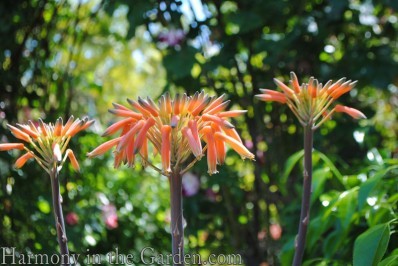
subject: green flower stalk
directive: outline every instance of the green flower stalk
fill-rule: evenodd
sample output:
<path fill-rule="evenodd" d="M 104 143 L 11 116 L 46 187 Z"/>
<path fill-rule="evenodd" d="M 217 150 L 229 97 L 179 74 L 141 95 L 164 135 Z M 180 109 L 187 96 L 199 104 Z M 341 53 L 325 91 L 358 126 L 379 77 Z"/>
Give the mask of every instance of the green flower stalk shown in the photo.
<path fill-rule="evenodd" d="M 296 74 L 291 71 L 290 87 L 277 79 L 273 79 L 275 83 L 283 92 L 265 89 L 259 89 L 263 93 L 255 96 L 262 101 L 276 101 L 287 105 L 297 118 L 304 129 L 304 161 L 303 184 L 302 201 L 298 235 L 296 239 L 295 252 L 293 263 L 294 266 L 301 265 L 305 248 L 306 236 L 310 218 L 310 206 L 312 179 L 312 161 L 313 139 L 314 131 L 322 125 L 326 121 L 331 118 L 332 114 L 336 112 L 344 112 L 356 119 L 365 118 L 367 117 L 360 111 L 350 107 L 339 105 L 333 105 L 338 98 L 349 91 L 355 86 L 356 82 L 343 78 L 334 83 L 330 79 L 324 86 L 311 76 L 308 83 L 304 83 L 300 86 Z"/>
<path fill-rule="evenodd" d="M 46 124 L 40 118 L 37 124 L 30 121 L 26 124 L 17 124 L 16 127 L 11 125 L 7 125 L 12 134 L 18 139 L 24 141 L 20 143 L 4 143 L 0 144 L 0 151 L 8 151 L 14 149 L 27 151 L 26 153 L 19 157 L 15 163 L 15 168 L 21 168 L 29 159 L 33 159 L 49 174 L 52 188 L 52 195 L 55 223 L 60 251 L 63 262 L 62 264 L 69 264 L 69 253 L 62 209 L 62 197 L 60 193 L 59 177 L 59 173 L 68 157 L 72 166 L 76 171 L 80 171 L 80 167 L 72 150 L 67 148 L 70 140 L 77 133 L 87 128 L 94 123 L 94 120 L 89 120 L 85 117 L 83 120 L 77 119 L 75 121 L 72 115 L 64 126 L 61 118 L 58 118 L 55 124 Z M 67 258 L 67 262 L 64 261 Z"/>
<path fill-rule="evenodd" d="M 244 158 L 254 159 L 254 155 L 246 149 L 234 127 L 227 119 L 238 116 L 246 112 L 241 110 L 225 111 L 229 101 L 224 101 L 225 95 L 218 97 L 211 97 L 202 91 L 189 98 L 186 94 L 178 95 L 172 100 L 169 94 L 162 95 L 157 105 L 151 98 L 143 99 L 138 97 L 138 101 L 128 100 L 132 109 L 119 104 L 114 104 L 114 108 L 109 111 L 122 119 L 106 129 L 104 136 L 112 135 L 121 130 L 120 136 L 105 142 L 88 154 L 89 157 L 96 157 L 114 148 L 115 159 L 114 164 L 117 169 L 122 163 L 133 167 L 137 156 L 141 157 L 142 166 L 149 166 L 168 178 L 170 185 L 171 222 L 173 265 L 182 265 L 184 256 L 184 242 L 182 196 L 182 175 L 204 156 L 207 155 L 208 171 L 209 175 L 217 173 L 217 164 L 221 165 L 225 162 L 227 144 Z M 154 157 L 160 154 L 161 167 L 155 166 L 148 154 L 148 144 L 152 144 Z"/>

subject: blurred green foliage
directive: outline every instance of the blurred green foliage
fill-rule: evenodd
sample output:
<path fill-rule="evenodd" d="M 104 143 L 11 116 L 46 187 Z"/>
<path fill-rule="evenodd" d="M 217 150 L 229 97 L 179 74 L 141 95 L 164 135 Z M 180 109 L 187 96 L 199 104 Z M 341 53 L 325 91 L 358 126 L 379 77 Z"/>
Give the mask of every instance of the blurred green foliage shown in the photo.
<path fill-rule="evenodd" d="M 397 218 L 398 50 L 398 5 L 396 1 L 322 0 L 300 1 L 261 1 L 169 0 L 165 1 L 89 0 L 58 1 L 42 0 L 5 0 L 0 2 L 0 142 L 15 140 L 6 129 L 6 124 L 41 118 L 49 122 L 61 117 L 89 115 L 97 120 L 95 126 L 72 141 L 71 145 L 81 164 L 82 173 L 78 175 L 66 166 L 61 175 L 65 215 L 76 212 L 79 222 L 66 225 L 71 251 L 80 254 L 105 254 L 118 246 L 120 253 L 137 253 L 147 245 L 165 254 L 169 249 L 170 243 L 168 216 L 168 180 L 138 166 L 134 169 L 113 170 L 111 154 L 92 160 L 86 159 L 84 154 L 105 140 L 98 136 L 112 119 L 106 113 L 112 102 L 126 103 L 124 99 L 150 95 L 154 98 L 164 91 L 191 93 L 203 89 L 212 94 L 227 94 L 234 108 L 248 109 L 247 115 L 234 123 L 256 158 L 254 163 L 242 161 L 232 152 L 218 175 L 207 176 L 205 162 L 199 162 L 191 172 L 200 179 L 200 189 L 196 195 L 184 197 L 187 251 L 204 255 L 241 253 L 247 265 L 290 265 L 299 215 L 301 191 L 301 128 L 287 108 L 276 103 L 261 103 L 253 99 L 259 88 L 275 88 L 271 78 L 276 77 L 286 80 L 290 71 L 294 71 L 304 80 L 313 75 L 322 82 L 343 77 L 359 80 L 357 87 L 339 102 L 363 110 L 369 119 L 357 122 L 348 117 L 337 115 L 315 133 L 314 178 L 311 219 L 304 265 L 363 265 L 361 259 L 373 264 L 390 265 L 398 255 Z M 22 252 L 53 253 L 56 239 L 51 210 L 50 181 L 34 163 L 29 163 L 20 171 L 11 167 L 17 154 L 2 152 L 0 156 L 0 246 L 14 246 Z M 107 205 L 116 206 L 117 225 L 107 225 L 103 207 Z M 362 244 L 370 239 L 375 244 L 373 248 Z"/>

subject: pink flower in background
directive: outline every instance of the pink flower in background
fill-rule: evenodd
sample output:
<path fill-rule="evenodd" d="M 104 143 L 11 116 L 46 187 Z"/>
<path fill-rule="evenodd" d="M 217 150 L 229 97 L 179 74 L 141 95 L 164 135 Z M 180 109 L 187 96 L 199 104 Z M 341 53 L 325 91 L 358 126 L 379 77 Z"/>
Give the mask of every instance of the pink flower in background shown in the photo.
<path fill-rule="evenodd" d="M 282 233 L 282 229 L 280 225 L 278 224 L 271 224 L 270 227 L 270 234 L 271 238 L 275 240 L 279 240 L 281 237 Z"/>
<path fill-rule="evenodd" d="M 182 185 L 183 195 L 189 197 L 194 195 L 198 193 L 200 186 L 200 182 L 198 176 L 195 175 L 190 172 L 188 172 L 184 174 L 182 178 Z"/>
<path fill-rule="evenodd" d="M 79 220 L 79 216 L 74 212 L 69 212 L 66 216 L 65 218 L 66 222 L 68 225 L 73 226 L 77 224 L 78 224 Z"/>
<path fill-rule="evenodd" d="M 107 204 L 102 207 L 102 216 L 105 224 L 108 229 L 113 230 L 111 229 L 116 229 L 118 226 L 118 218 L 116 210 L 116 207 L 112 204 Z"/>
<path fill-rule="evenodd" d="M 160 42 L 165 43 L 169 46 L 176 46 L 182 43 L 182 42 L 185 38 L 185 34 L 183 30 L 181 29 L 170 29 L 169 31 L 160 33 L 158 37 Z"/>

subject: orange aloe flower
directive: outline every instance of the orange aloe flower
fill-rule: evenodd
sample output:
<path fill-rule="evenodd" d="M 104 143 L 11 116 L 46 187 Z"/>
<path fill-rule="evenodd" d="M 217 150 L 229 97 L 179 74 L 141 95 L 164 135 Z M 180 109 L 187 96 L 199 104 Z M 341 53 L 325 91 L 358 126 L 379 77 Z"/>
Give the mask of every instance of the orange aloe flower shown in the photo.
<path fill-rule="evenodd" d="M 308 83 L 304 83 L 300 86 L 297 77 L 293 71 L 291 74 L 290 86 L 285 85 L 285 84 L 277 79 L 274 79 L 275 84 L 284 92 L 280 92 L 266 89 L 259 89 L 263 93 L 256 95 L 257 98 L 264 101 L 276 101 L 285 104 L 287 104 L 303 126 L 311 125 L 313 130 L 317 129 L 321 124 L 331 117 L 334 112 L 345 112 L 355 119 L 366 118 L 366 116 L 360 111 L 353 108 L 340 105 L 335 105 L 333 108 L 332 105 L 339 97 L 348 92 L 355 86 L 356 81 L 347 80 L 343 78 L 335 82 L 330 80 L 324 85 L 312 77 L 309 79 Z"/>
<path fill-rule="evenodd" d="M 225 95 L 218 97 L 211 97 L 202 91 L 189 98 L 186 94 L 178 95 L 172 100 L 168 93 L 161 96 L 157 105 L 151 98 L 143 99 L 139 97 L 137 101 L 128 99 L 129 108 L 119 104 L 113 104 L 114 108 L 109 112 L 123 119 L 107 127 L 103 136 L 113 135 L 121 130 L 120 136 L 106 142 L 89 153 L 88 157 L 97 157 L 114 147 L 115 159 L 115 168 L 123 163 L 133 166 L 137 154 L 141 157 L 143 165 L 149 165 L 162 174 L 168 176 L 175 170 L 185 172 L 198 160 L 207 154 L 209 174 L 217 173 L 217 164 L 223 164 L 225 157 L 225 146 L 229 146 L 244 158 L 254 159 L 254 155 L 244 146 L 233 125 L 227 119 L 238 116 L 246 112 L 242 110 L 225 111 L 229 101 L 225 101 Z M 154 156 L 160 153 L 162 164 L 161 170 L 148 160 L 148 146 L 149 142 L 153 147 Z M 182 169 L 183 165 L 189 158 L 193 158 L 189 165 Z"/>
<path fill-rule="evenodd" d="M 79 171 L 80 167 L 72 150 L 66 148 L 71 138 L 80 131 L 84 130 L 94 123 L 94 120 L 88 120 L 88 118 L 74 120 L 72 115 L 64 126 L 61 118 L 58 118 L 55 124 L 46 124 L 40 118 L 37 124 L 36 124 L 29 120 L 27 124 L 17 124 L 17 126 L 7 125 L 12 134 L 18 139 L 22 140 L 22 143 L 0 143 L 0 151 L 6 151 L 14 149 L 27 151 L 22 156 L 18 158 L 15 164 L 15 168 L 20 168 L 30 159 L 35 159 L 40 166 L 49 174 L 53 169 L 60 170 L 68 157 L 71 162 L 72 166 L 76 171 Z"/>

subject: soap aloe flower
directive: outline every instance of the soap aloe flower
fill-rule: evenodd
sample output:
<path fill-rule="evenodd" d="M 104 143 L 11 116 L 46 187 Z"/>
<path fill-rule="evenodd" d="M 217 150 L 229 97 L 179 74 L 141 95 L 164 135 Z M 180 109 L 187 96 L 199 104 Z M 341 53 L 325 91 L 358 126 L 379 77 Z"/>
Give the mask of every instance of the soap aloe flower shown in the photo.
<path fill-rule="evenodd" d="M 274 79 L 275 84 L 282 90 L 282 92 L 266 89 L 260 89 L 261 93 L 255 96 L 262 101 L 275 101 L 287 105 L 291 110 L 303 126 L 310 126 L 314 130 L 318 128 L 335 113 L 342 112 L 347 114 L 355 119 L 366 118 L 364 114 L 358 110 L 350 107 L 339 105 L 333 105 L 338 98 L 352 90 L 352 88 L 356 85 L 357 81 L 346 80 L 346 78 L 342 78 L 335 82 L 330 80 L 324 85 L 312 77 L 309 79 L 308 83 L 303 83 L 300 87 L 298 79 L 294 72 L 290 72 L 291 78 L 289 82 L 290 87 L 277 79 Z"/>
<path fill-rule="evenodd" d="M 89 158 L 99 156 L 113 148 L 115 156 L 114 164 L 116 168 L 123 164 L 134 167 L 137 157 L 141 157 L 141 163 L 145 166 L 150 166 L 161 174 L 168 177 L 170 184 L 172 225 L 172 247 L 173 255 L 183 253 L 182 197 L 182 175 L 186 172 L 199 160 L 206 155 L 209 175 L 217 173 L 217 166 L 224 163 L 228 146 L 237 152 L 243 159 L 248 158 L 253 160 L 254 156 L 243 144 L 234 126 L 229 119 L 243 114 L 247 111 L 239 110 L 225 111 L 230 101 L 225 99 L 225 95 L 218 97 L 211 97 L 203 91 L 190 96 L 177 94 L 173 100 L 168 93 L 161 96 L 157 104 L 150 98 L 134 100 L 128 99 L 129 107 L 115 103 L 109 112 L 122 119 L 109 126 L 102 136 L 118 135 L 114 138 L 103 143 L 88 154 Z M 161 167 L 156 166 L 150 158 L 148 147 L 150 143 L 152 147 L 153 158 L 159 155 L 161 160 Z"/>
<path fill-rule="evenodd" d="M 82 121 L 79 118 L 75 120 L 72 115 L 68 120 L 64 126 L 62 118 L 58 118 L 54 124 L 51 123 L 47 124 L 40 119 L 35 123 L 29 120 L 27 124 L 7 125 L 12 134 L 22 142 L 15 143 L 0 143 L 0 151 L 19 150 L 26 152 L 18 158 L 15 163 L 15 168 L 22 168 L 28 160 L 33 159 L 49 174 L 51 181 L 52 189 L 53 205 L 58 242 L 60 247 L 61 255 L 67 255 L 69 254 L 62 210 L 62 198 L 60 193 L 59 180 L 59 172 L 62 168 L 66 160 L 69 159 L 73 168 L 78 172 L 80 169 L 78 162 L 72 150 L 67 148 L 71 138 L 79 132 L 86 129 L 93 124 L 94 120 L 89 120 L 85 117 Z"/>
<path fill-rule="evenodd" d="M 293 261 L 293 266 L 301 265 L 305 247 L 307 229 L 309 222 L 312 174 L 312 160 L 313 138 L 313 132 L 318 128 L 326 121 L 331 118 L 334 113 L 345 113 L 356 119 L 363 119 L 367 117 L 360 111 L 356 109 L 335 103 L 343 94 L 350 92 L 357 82 L 342 78 L 335 82 L 329 80 L 324 86 L 311 76 L 308 82 L 300 85 L 297 77 L 294 72 L 290 72 L 290 77 L 289 86 L 277 79 L 273 79 L 275 83 L 283 92 L 266 89 L 260 89 L 261 93 L 255 96 L 262 101 L 275 101 L 287 105 L 291 110 L 304 128 L 304 171 L 302 203 L 298 234 L 295 247 L 296 249 Z"/>

